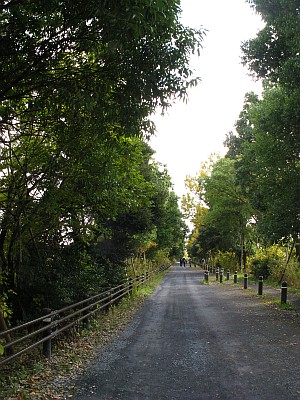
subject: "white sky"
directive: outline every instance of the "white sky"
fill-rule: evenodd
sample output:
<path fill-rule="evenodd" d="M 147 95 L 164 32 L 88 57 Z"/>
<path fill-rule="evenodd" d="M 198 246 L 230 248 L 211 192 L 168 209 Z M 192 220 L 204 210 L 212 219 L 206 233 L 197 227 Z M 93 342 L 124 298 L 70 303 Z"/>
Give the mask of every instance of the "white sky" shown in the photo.
<path fill-rule="evenodd" d="M 241 65 L 241 42 L 254 37 L 264 24 L 244 0 L 181 0 L 182 16 L 182 21 L 184 25 L 196 28 L 202 26 L 208 30 L 203 43 L 203 49 L 199 58 L 194 56 L 191 64 L 195 71 L 195 75 L 201 77 L 201 83 L 194 88 L 190 89 L 188 103 L 178 102 L 171 108 L 165 116 L 156 115 L 153 119 L 156 125 L 157 135 L 150 140 L 150 145 L 156 152 L 155 156 L 156 160 L 166 165 L 173 182 L 176 194 L 180 196 L 184 193 L 184 180 L 187 175 L 195 176 L 202 162 L 207 160 L 210 154 L 217 152 L 224 156 L 226 151 L 223 145 L 226 134 L 232 130 L 242 108 L 245 93 L 252 90 L 259 94 L 261 90 L 261 84 L 253 81 L 248 75 L 247 69 Z"/>

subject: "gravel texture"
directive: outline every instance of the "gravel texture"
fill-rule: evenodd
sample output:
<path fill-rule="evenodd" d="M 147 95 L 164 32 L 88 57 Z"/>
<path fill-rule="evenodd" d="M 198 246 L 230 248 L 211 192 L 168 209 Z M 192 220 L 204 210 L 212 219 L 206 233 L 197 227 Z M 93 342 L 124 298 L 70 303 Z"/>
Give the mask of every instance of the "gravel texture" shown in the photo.
<path fill-rule="evenodd" d="M 165 277 L 152 296 L 148 298 L 134 320 L 112 343 L 97 351 L 94 358 L 82 375 L 67 384 L 75 389 L 68 394 L 75 400 L 182 400 L 223 399 L 267 400 L 300 399 L 300 318 L 297 310 L 282 310 L 267 305 L 250 289 L 245 290 L 241 286 L 212 283 L 208 285 L 201 284 L 203 273 L 198 269 L 181 267 L 177 264 Z"/>

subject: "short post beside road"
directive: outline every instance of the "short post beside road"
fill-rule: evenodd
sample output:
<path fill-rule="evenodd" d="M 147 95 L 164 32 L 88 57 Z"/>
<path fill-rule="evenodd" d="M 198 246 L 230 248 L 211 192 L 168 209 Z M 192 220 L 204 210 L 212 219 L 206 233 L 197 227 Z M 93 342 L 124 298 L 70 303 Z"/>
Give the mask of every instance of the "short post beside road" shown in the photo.
<path fill-rule="evenodd" d="M 207 270 L 205 270 L 204 275 L 205 281 L 208 282 L 209 278 L 209 271 Z"/>
<path fill-rule="evenodd" d="M 219 278 L 219 271 L 217 268 L 215 272 L 216 280 L 217 282 Z"/>
<path fill-rule="evenodd" d="M 287 282 L 283 281 L 281 287 L 281 304 L 285 304 L 287 301 Z"/>
<path fill-rule="evenodd" d="M 229 280 L 230 278 L 230 271 L 228 270 L 226 275 L 226 279 Z"/>
<path fill-rule="evenodd" d="M 258 295 L 262 295 L 263 293 L 263 276 L 259 276 L 258 285 Z"/>
<path fill-rule="evenodd" d="M 52 326 L 51 322 L 52 322 L 51 316 L 47 316 L 51 313 L 51 309 L 47 308 L 45 308 L 44 310 L 43 308 L 43 313 L 45 316 L 46 317 L 42 321 L 45 326 L 49 326 L 48 327 L 43 333 L 43 336 L 48 338 L 47 340 L 43 342 L 43 354 L 46 358 L 50 359 L 51 357 L 51 340 Z"/>
<path fill-rule="evenodd" d="M 237 281 L 237 271 L 235 271 L 234 274 L 234 282 L 236 285 Z"/>
<path fill-rule="evenodd" d="M 244 289 L 247 289 L 248 287 L 248 275 L 246 272 L 244 275 Z"/>
<path fill-rule="evenodd" d="M 221 284 L 223 281 L 223 271 L 221 268 L 219 278 Z"/>

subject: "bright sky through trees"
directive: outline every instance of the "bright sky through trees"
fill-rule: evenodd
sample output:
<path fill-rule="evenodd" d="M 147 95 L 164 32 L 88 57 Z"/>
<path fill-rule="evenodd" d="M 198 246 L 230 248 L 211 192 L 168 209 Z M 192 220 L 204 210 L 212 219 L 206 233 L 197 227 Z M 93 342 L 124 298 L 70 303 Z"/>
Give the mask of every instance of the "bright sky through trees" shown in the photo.
<path fill-rule="evenodd" d="M 195 28 L 202 26 L 208 31 L 204 41 L 204 47 L 199 58 L 195 56 L 192 60 L 192 66 L 203 81 L 190 91 L 188 103 L 177 102 L 168 112 L 165 116 L 154 116 L 158 134 L 151 139 L 151 145 L 156 152 L 156 159 L 166 165 L 174 183 L 175 192 L 180 196 L 184 193 L 184 180 L 187 174 L 195 175 L 202 162 L 208 159 L 209 155 L 214 152 L 218 152 L 222 155 L 226 151 L 223 145 L 226 133 L 232 130 L 242 108 L 245 93 L 252 90 L 259 94 L 261 88 L 261 84 L 252 80 L 246 68 L 242 66 L 240 60 L 241 52 L 240 48 L 241 42 L 253 37 L 262 28 L 263 23 L 258 15 L 253 11 L 245 0 L 232 0 L 225 2 L 221 0 L 181 0 L 182 20 L 185 25 Z"/>

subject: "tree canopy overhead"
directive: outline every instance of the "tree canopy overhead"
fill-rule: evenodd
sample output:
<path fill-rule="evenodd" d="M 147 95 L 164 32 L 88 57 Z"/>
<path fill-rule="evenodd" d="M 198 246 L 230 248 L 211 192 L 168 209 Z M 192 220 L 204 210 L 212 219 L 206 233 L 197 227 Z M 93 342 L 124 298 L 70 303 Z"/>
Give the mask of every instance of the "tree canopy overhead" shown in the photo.
<path fill-rule="evenodd" d="M 270 82 L 284 84 L 286 88 L 298 86 L 300 73 L 299 46 L 300 29 L 299 18 L 299 0 L 250 0 L 250 2 L 260 14 L 266 23 L 265 27 L 261 30 L 255 38 L 245 42 L 242 46 L 244 53 L 243 60 L 244 64 L 248 66 L 254 75 L 259 78 L 267 78 Z"/>
<path fill-rule="evenodd" d="M 76 0 L 7 0 L 0 4 L 0 121 L 1 137 L 0 182 L 0 308 L 7 310 L 11 307 L 15 313 L 15 318 L 23 318 L 34 303 L 40 308 L 54 298 L 59 304 L 63 304 L 86 292 L 94 292 L 100 284 L 108 285 L 125 277 L 127 259 L 151 248 L 151 258 L 160 252 L 166 257 L 178 255 L 182 250 L 186 227 L 183 223 L 169 177 L 152 159 L 153 152 L 145 141 L 155 131 L 150 116 L 159 107 L 166 110 L 176 98 L 186 99 L 189 88 L 199 81 L 189 66 L 191 53 L 200 51 L 204 31 L 183 26 L 180 21 L 180 2 L 176 0 L 117 0 L 88 0 L 84 2 Z"/>
<path fill-rule="evenodd" d="M 1 64 L 0 100 L 3 108 L 2 120 L 9 122 L 16 116 L 9 106 L 20 100 L 28 105 L 27 111 L 39 109 L 45 104 L 52 107 L 56 106 L 56 114 L 51 109 L 51 117 L 64 118 L 65 124 L 74 120 L 74 111 L 87 123 L 93 124 L 97 121 L 103 135 L 113 129 L 114 134 L 139 135 L 141 131 L 151 132 L 151 125 L 147 119 L 157 106 L 168 107 L 174 97 L 185 97 L 189 86 L 198 82 L 188 65 L 190 54 L 200 49 L 203 32 L 184 27 L 179 21 L 180 8 L 178 1 L 171 0 L 155 2 L 130 0 L 122 1 L 101 1 L 89 0 L 85 2 L 63 0 L 59 1 L 8 1 L 2 4 L 0 26 L 0 40 Z"/>

